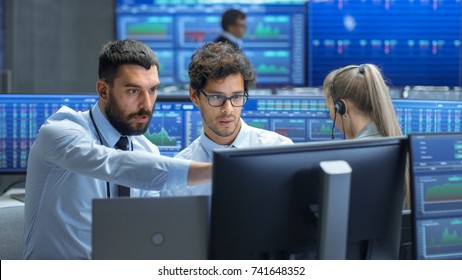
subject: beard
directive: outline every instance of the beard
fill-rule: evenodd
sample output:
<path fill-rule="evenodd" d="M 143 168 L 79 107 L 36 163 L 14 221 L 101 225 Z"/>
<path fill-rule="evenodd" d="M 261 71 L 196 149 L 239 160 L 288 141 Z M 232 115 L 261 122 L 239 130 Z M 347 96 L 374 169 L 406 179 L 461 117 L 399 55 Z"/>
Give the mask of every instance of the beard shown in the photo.
<path fill-rule="evenodd" d="M 122 135 L 126 136 L 135 135 L 139 135 L 144 134 L 147 130 L 152 117 L 153 112 L 149 110 L 142 109 L 135 113 L 130 114 L 124 117 L 122 108 L 118 104 L 109 92 L 108 101 L 105 107 L 105 111 L 109 121 L 114 128 Z M 133 125 L 128 121 L 137 116 L 147 116 L 149 119 L 149 121 L 143 124 L 137 124 Z"/>

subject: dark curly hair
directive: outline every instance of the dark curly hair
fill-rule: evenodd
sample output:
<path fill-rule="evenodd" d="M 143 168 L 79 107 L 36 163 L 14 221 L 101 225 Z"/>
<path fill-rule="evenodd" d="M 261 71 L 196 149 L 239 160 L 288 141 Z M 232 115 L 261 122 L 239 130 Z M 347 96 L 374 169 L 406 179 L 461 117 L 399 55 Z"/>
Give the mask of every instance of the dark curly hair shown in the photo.
<path fill-rule="evenodd" d="M 135 40 L 128 39 L 124 40 L 111 41 L 102 48 L 99 58 L 99 67 L 98 71 L 99 79 L 103 79 L 112 84 L 116 76 L 120 66 L 126 64 L 132 64 L 141 66 L 148 70 L 154 65 L 159 71 L 159 61 L 152 49 L 143 43 Z"/>
<path fill-rule="evenodd" d="M 221 42 L 217 43 L 213 42 L 208 42 L 192 56 L 189 66 L 190 87 L 196 90 L 202 89 L 206 84 L 208 80 L 220 80 L 225 78 L 230 75 L 239 73 L 243 76 L 245 92 L 246 91 L 255 85 L 255 72 L 252 66 L 244 54 L 226 42 Z"/>

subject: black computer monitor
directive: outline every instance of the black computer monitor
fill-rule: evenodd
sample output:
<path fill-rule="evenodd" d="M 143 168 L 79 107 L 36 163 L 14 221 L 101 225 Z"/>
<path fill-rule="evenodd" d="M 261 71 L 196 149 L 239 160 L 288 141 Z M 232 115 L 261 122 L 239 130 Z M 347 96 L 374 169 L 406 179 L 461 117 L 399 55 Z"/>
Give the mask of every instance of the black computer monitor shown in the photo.
<path fill-rule="evenodd" d="M 319 232 L 317 207 L 320 203 L 322 180 L 319 165 L 320 161 L 345 160 L 352 168 L 348 226 L 348 234 L 347 259 L 398 259 L 401 228 L 401 215 L 403 204 L 404 175 L 407 147 L 407 138 L 403 137 L 306 143 L 284 146 L 260 147 L 254 148 L 218 150 L 214 152 L 212 208 L 209 257 L 213 259 L 280 259 L 291 258 L 318 259 Z"/>
<path fill-rule="evenodd" d="M 412 198 L 412 211 L 414 239 L 414 254 L 417 259 L 462 259 L 462 132 L 454 133 L 413 134 L 409 135 L 410 143 L 410 151 Z"/>

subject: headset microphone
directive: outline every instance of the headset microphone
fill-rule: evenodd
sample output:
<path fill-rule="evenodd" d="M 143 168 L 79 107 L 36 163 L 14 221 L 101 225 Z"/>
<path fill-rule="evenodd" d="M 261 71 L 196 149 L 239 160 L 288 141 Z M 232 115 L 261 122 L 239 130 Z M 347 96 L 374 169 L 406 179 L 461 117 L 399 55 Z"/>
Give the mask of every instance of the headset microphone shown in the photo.
<path fill-rule="evenodd" d="M 334 140 L 334 135 L 335 123 L 337 115 L 335 112 L 335 114 L 332 126 L 331 133 L 331 139 Z"/>

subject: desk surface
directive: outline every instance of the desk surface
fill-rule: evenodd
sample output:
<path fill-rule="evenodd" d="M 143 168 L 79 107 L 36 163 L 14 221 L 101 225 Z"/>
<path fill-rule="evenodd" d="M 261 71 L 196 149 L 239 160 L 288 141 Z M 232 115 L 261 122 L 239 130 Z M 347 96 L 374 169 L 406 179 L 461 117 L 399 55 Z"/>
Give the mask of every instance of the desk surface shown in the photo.
<path fill-rule="evenodd" d="M 24 204 L 24 202 L 18 200 L 11 197 L 12 195 L 19 194 L 24 194 L 25 192 L 25 188 L 12 188 L 10 189 L 2 195 L 0 197 L 0 208 L 6 207 L 19 206 L 23 206 Z"/>

